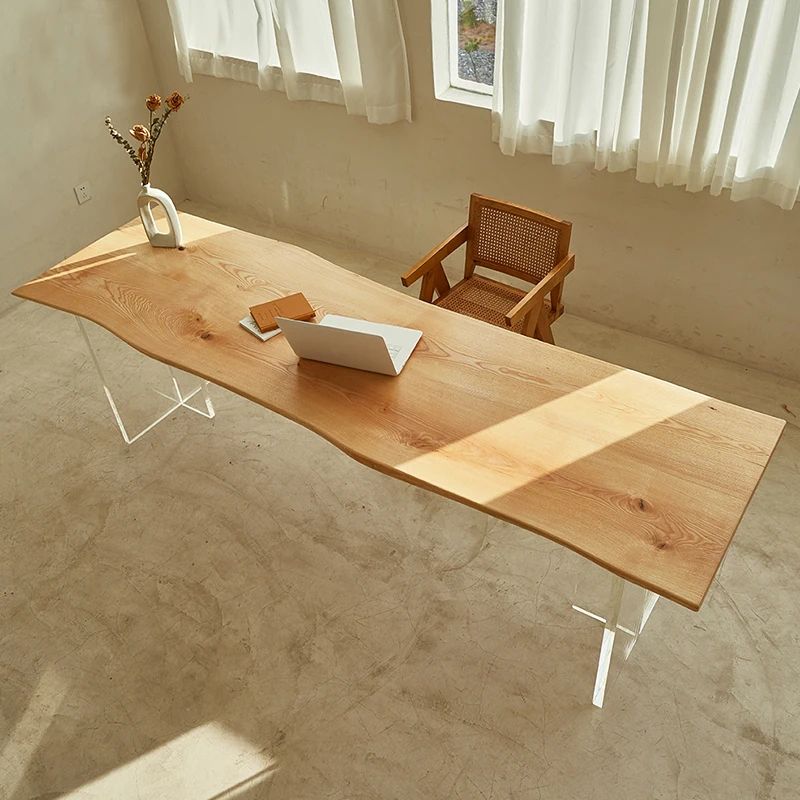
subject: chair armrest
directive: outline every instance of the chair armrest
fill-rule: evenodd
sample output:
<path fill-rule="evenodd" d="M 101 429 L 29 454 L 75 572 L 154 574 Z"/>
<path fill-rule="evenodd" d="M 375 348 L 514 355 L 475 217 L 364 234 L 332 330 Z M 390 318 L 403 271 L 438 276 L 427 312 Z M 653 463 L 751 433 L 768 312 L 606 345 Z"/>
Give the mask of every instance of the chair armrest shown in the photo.
<path fill-rule="evenodd" d="M 560 262 L 515 306 L 505 315 L 506 326 L 513 327 L 531 311 L 541 306 L 547 293 L 560 283 L 574 269 L 575 255 L 571 254 Z"/>
<path fill-rule="evenodd" d="M 421 260 L 411 269 L 400 278 L 403 286 L 408 287 L 425 274 L 440 264 L 443 259 L 464 244 L 468 239 L 469 225 L 465 224 Z"/>

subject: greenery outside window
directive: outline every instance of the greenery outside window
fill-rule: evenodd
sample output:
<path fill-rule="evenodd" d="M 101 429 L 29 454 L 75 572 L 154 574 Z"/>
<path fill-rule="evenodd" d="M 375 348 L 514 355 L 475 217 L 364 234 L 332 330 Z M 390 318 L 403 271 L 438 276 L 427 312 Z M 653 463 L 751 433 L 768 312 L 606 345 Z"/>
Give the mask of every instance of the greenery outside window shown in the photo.
<path fill-rule="evenodd" d="M 491 108 L 494 75 L 495 37 L 498 0 L 432 0 L 432 23 L 436 98 Z"/>

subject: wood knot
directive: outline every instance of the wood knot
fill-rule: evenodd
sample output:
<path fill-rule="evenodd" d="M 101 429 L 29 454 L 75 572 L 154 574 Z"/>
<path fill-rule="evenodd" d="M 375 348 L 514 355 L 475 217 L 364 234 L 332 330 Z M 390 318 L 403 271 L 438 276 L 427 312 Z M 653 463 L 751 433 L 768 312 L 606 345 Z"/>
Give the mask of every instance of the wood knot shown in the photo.
<path fill-rule="evenodd" d="M 211 337 L 212 336 L 211 332 L 207 331 L 206 331 L 201 334 L 200 338 L 203 339 L 207 339 Z"/>
<path fill-rule="evenodd" d="M 657 544 L 657 549 L 662 550 L 667 549 L 669 546 L 668 542 L 664 541 L 662 541 Z"/>
<path fill-rule="evenodd" d="M 642 498 L 638 498 L 637 504 L 640 510 L 645 510 L 646 506 L 644 501 Z"/>
<path fill-rule="evenodd" d="M 426 433 L 421 433 L 409 440 L 408 444 L 415 449 L 427 452 L 437 451 L 442 446 L 442 442 L 438 440 Z"/>

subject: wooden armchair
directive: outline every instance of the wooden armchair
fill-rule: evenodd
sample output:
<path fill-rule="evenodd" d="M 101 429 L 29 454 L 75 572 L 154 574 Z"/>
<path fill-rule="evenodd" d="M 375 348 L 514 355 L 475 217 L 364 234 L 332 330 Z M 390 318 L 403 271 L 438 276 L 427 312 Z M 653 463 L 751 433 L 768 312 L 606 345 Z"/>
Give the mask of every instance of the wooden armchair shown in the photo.
<path fill-rule="evenodd" d="M 568 254 L 572 223 L 519 206 L 473 193 L 470 202 L 469 221 L 402 276 L 401 281 L 406 288 L 422 277 L 420 299 L 453 311 L 525 334 L 550 343 L 554 342 L 550 325 L 563 313 L 562 295 L 564 279 L 574 269 L 574 255 Z M 463 244 L 467 245 L 464 279 L 451 288 L 441 262 Z M 474 273 L 476 265 L 517 277 L 535 286 L 529 292 Z"/>

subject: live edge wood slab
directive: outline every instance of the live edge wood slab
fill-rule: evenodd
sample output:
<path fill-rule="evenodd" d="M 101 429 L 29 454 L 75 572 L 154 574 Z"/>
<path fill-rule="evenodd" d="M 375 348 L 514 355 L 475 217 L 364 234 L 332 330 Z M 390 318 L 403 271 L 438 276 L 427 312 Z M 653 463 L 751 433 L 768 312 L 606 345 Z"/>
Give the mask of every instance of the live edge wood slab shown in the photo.
<path fill-rule="evenodd" d="M 84 317 L 102 326 L 144 354 L 205 378 L 312 430 L 360 462 L 389 475 L 455 499 L 571 548 L 617 575 L 694 610 L 699 609 L 784 427 L 783 421 L 705 396 L 648 376 L 534 340 L 413 299 L 351 273 L 297 247 L 253 235 L 186 214 L 179 215 L 187 243 L 184 250 L 153 249 L 136 219 L 16 290 L 14 295 Z M 282 336 L 262 343 L 238 325 L 249 306 L 296 291 L 303 292 L 319 314 L 332 313 L 421 329 L 424 336 L 400 377 L 390 377 L 297 359 Z"/>

